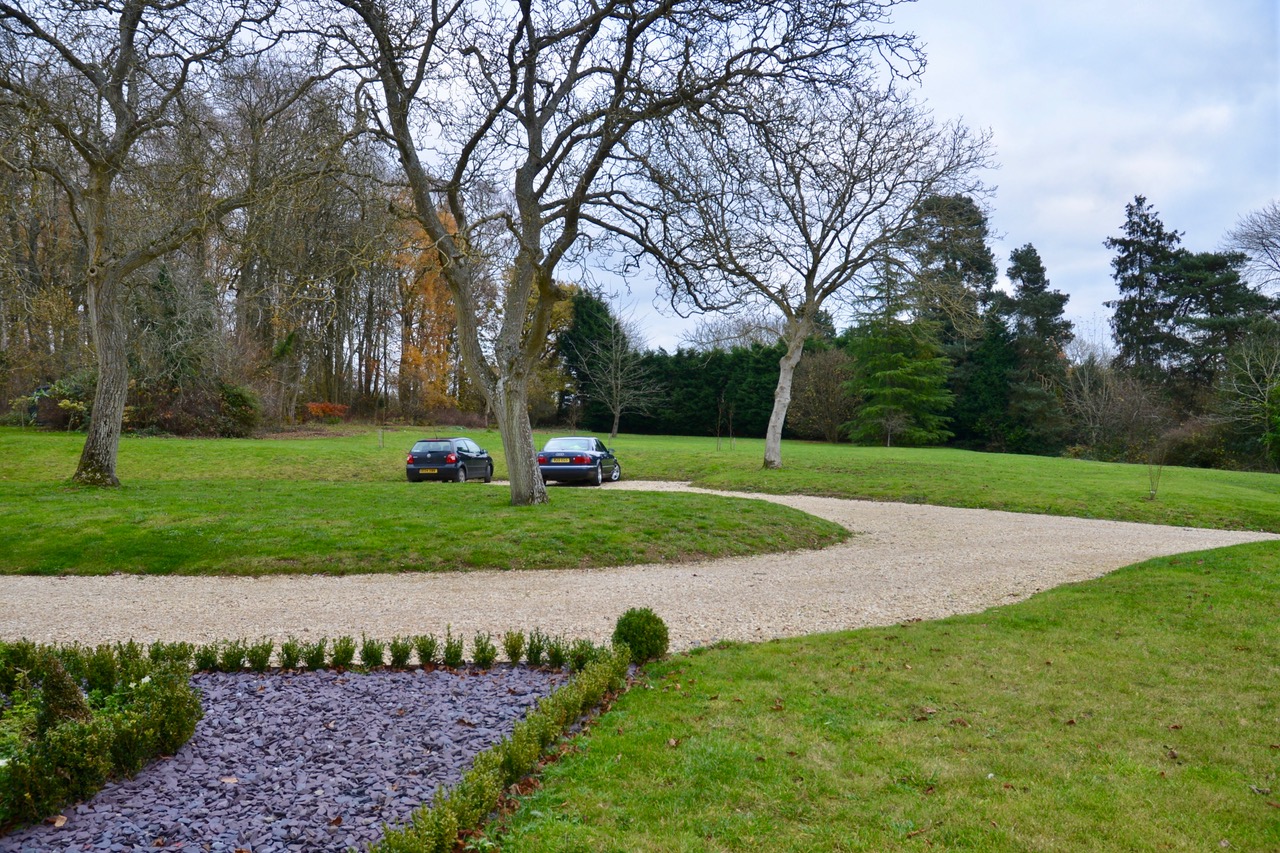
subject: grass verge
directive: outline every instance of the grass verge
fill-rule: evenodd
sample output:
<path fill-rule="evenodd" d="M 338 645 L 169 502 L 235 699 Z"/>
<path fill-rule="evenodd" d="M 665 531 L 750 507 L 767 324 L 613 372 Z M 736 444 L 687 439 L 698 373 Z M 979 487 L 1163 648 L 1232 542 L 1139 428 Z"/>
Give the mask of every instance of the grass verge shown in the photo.
<path fill-rule="evenodd" d="M 493 569 L 551 569 L 678 561 L 825 546 L 849 535 L 838 525 L 768 502 L 689 494 L 665 494 L 578 488 L 557 490 L 553 504 L 542 507 L 512 507 L 505 489 L 480 485 L 203 480 L 136 482 L 111 491 L 57 485 L 5 484 L 0 510 L 0 574 L 202 574 L 359 573 Z"/>
<path fill-rule="evenodd" d="M 947 620 L 697 651 L 647 668 L 647 683 L 629 691 L 563 761 L 546 768 L 540 789 L 492 835 L 504 851 L 931 850 L 1280 850 L 1280 655 L 1280 544 L 1262 543 L 1149 561 L 1091 582 L 1051 590 L 1023 603 Z"/>

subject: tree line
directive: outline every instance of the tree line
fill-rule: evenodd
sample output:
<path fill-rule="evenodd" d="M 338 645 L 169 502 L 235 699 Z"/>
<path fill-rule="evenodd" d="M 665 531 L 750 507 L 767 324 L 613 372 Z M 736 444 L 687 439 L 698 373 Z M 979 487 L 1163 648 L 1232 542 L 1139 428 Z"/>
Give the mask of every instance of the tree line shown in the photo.
<path fill-rule="evenodd" d="M 1031 246 L 1010 267 L 1016 293 L 998 292 L 981 212 L 991 139 L 935 117 L 910 94 L 925 59 L 913 37 L 893 30 L 891 1 L 829 0 L 431 0 L 179 0 L 0 3 L 0 379 L 14 419 L 31 415 L 87 431 L 76 481 L 113 486 L 122 428 L 235 435 L 315 411 L 410 419 L 493 418 L 503 437 L 515 504 L 547 500 L 533 457 L 532 423 L 611 415 L 609 427 L 765 435 L 764 465 L 781 466 L 780 440 L 795 400 L 794 432 L 813 393 L 805 375 L 847 376 L 829 402 L 853 409 L 823 436 L 1051 452 L 1069 432 L 1057 415 L 1083 416 L 1062 354 L 1070 335 Z M 1272 403 L 1247 403 L 1262 355 L 1240 353 L 1260 336 L 1220 322 L 1232 311 L 1275 312 L 1236 304 L 1223 280 L 1244 261 L 1180 253 L 1175 241 L 1121 279 L 1119 362 L 1095 360 L 1099 378 L 1140 384 L 1160 404 L 1219 418 L 1220 387 L 1235 381 L 1234 424 L 1259 424 Z M 608 317 L 609 335 L 579 334 L 585 290 L 570 283 L 574 271 L 601 262 L 627 272 L 642 258 L 655 266 L 674 309 L 773 318 L 775 337 L 743 352 L 640 353 L 634 328 Z M 1256 214 L 1263 238 L 1240 243 L 1258 270 L 1275 266 L 1266 232 L 1268 210 Z M 859 318 L 842 334 L 825 329 L 832 308 Z M 849 360 L 813 371 L 822 350 Z M 717 376 L 709 397 L 695 376 Z"/>

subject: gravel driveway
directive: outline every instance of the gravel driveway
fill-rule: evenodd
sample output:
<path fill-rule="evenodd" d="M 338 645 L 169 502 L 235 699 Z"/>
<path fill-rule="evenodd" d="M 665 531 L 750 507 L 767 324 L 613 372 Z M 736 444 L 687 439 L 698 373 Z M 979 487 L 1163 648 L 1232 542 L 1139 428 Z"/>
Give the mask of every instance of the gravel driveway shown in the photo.
<path fill-rule="evenodd" d="M 674 650 L 726 639 L 748 641 L 972 612 L 1022 599 L 1054 585 L 1091 578 L 1150 557 L 1280 537 L 1269 534 L 1195 529 L 955 508 L 810 497 L 714 493 L 773 501 L 837 522 L 857 534 L 845 543 L 826 549 L 672 565 L 656 564 L 603 569 L 350 576 L 186 577 L 0 577 L 0 639 L 94 643 L 121 639 L 208 641 L 221 638 L 373 636 L 443 632 L 446 624 L 468 639 L 479 629 L 498 635 L 515 627 L 606 640 L 618 615 L 630 606 L 651 606 L 668 622 Z M 624 481 L 606 489 L 690 490 L 680 484 Z"/>

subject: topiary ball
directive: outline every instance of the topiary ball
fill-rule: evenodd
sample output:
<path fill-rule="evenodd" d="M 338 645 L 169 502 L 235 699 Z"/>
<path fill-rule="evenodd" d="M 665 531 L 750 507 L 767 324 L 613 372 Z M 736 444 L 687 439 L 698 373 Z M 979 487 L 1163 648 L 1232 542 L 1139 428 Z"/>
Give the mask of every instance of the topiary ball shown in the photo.
<path fill-rule="evenodd" d="M 632 662 L 638 665 L 662 657 L 667 653 L 669 645 L 668 629 L 664 621 L 651 608 L 631 608 L 619 617 L 613 635 L 614 644 L 622 643 L 628 646 L 631 652 Z"/>

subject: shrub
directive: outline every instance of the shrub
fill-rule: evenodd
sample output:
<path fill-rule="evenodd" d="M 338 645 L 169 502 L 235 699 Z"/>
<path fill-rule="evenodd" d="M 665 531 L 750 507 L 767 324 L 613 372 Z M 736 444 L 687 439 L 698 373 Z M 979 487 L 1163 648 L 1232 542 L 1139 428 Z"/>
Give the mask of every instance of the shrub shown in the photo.
<path fill-rule="evenodd" d="M 547 645 L 547 663 L 549 667 L 556 670 L 560 670 L 564 668 L 568 658 L 568 644 L 563 635 L 558 635 L 549 639 Z"/>
<path fill-rule="evenodd" d="M 597 659 L 603 651 L 588 639 L 583 638 L 573 641 L 568 650 L 568 659 L 570 670 L 575 673 L 582 671 L 589 663 Z"/>
<path fill-rule="evenodd" d="M 289 670 L 296 669 L 302 657 L 303 651 L 303 646 L 295 637 L 290 636 L 280 644 L 280 664 L 283 669 Z"/>
<path fill-rule="evenodd" d="M 546 749 L 567 727 L 600 703 L 606 694 L 621 687 L 630 661 L 630 651 L 620 645 L 589 665 L 568 684 L 544 699 L 515 728 L 511 736 L 476 757 L 471 768 L 452 790 L 438 789 L 431 805 L 422 807 L 413 814 L 408 825 L 388 831 L 372 849 L 378 853 L 451 853 L 457 845 L 459 833 L 470 831 L 496 809 L 503 790 L 531 772 Z"/>
<path fill-rule="evenodd" d="M 40 699 L 35 720 L 37 736 L 66 721 L 87 720 L 91 715 L 90 707 L 78 684 L 68 675 L 56 655 L 46 650 L 37 661 L 37 670 L 40 675 Z"/>
<path fill-rule="evenodd" d="M 246 652 L 246 658 L 250 669 L 254 672 L 261 673 L 266 671 L 270 665 L 270 661 L 274 650 L 274 642 L 268 638 L 264 638 L 258 642 L 249 646 Z"/>
<path fill-rule="evenodd" d="M 247 647 L 243 640 L 238 639 L 224 642 L 219 648 L 218 655 L 218 668 L 221 672 L 230 673 L 240 672 L 246 665 Z"/>
<path fill-rule="evenodd" d="M 342 404 L 326 402 L 307 402 L 305 406 L 309 418 L 324 420 L 328 422 L 337 422 L 346 416 L 349 407 Z"/>
<path fill-rule="evenodd" d="M 170 664 L 177 667 L 186 668 L 190 666 L 195 648 L 192 643 L 182 642 L 172 642 L 156 641 L 149 647 L 148 656 L 153 665 L 159 665 Z"/>
<path fill-rule="evenodd" d="M 113 692 L 117 682 L 118 670 L 115 652 L 109 644 L 100 644 L 87 654 L 85 661 L 85 687 L 91 693 L 109 694 Z"/>
<path fill-rule="evenodd" d="M 218 668 L 218 647 L 216 643 L 212 643 L 199 646 L 194 653 L 194 666 L 197 671 L 212 672 Z"/>
<path fill-rule="evenodd" d="M 0 720 L 0 750 L 7 761 L 0 775 L 0 826 L 37 820 L 73 801 L 89 798 L 110 777 L 133 775 L 157 754 L 174 752 L 190 737 L 201 714 L 199 701 L 188 682 L 189 668 L 166 662 L 154 663 L 135 643 L 100 647 L 83 656 L 96 659 L 99 684 L 106 683 L 102 674 L 118 664 L 138 680 L 119 679 L 110 693 L 95 692 L 101 699 L 92 707 L 61 662 L 82 657 L 75 647 L 50 648 L 20 645 L 16 650 L 0 643 L 0 683 L 10 686 L 7 708 Z M 25 667 L 17 672 L 12 667 L 20 661 Z"/>
<path fill-rule="evenodd" d="M 413 638 L 413 643 L 418 656 L 419 662 L 424 667 L 439 662 L 439 640 L 430 634 L 418 635 Z"/>
<path fill-rule="evenodd" d="M 383 666 L 384 661 L 385 643 L 379 640 L 362 635 L 360 654 L 361 662 L 363 666 L 370 669 Z"/>
<path fill-rule="evenodd" d="M 325 668 L 327 638 L 322 638 L 304 646 L 302 651 L 303 659 L 310 670 L 319 670 Z"/>
<path fill-rule="evenodd" d="M 539 629 L 535 629 L 529 636 L 526 651 L 527 660 L 530 666 L 539 667 L 543 665 L 544 656 L 547 646 L 548 639 L 544 633 Z"/>
<path fill-rule="evenodd" d="M 473 640 L 473 656 L 475 665 L 481 669 L 490 669 L 496 661 L 497 655 L 497 649 L 490 634 L 478 631 Z"/>
<path fill-rule="evenodd" d="M 220 437 L 237 438 L 249 437 L 260 421 L 261 413 L 261 403 L 253 390 L 245 386 L 219 383 L 219 411 L 216 421 L 217 432 Z"/>
<path fill-rule="evenodd" d="M 523 656 L 525 645 L 525 634 L 521 631 L 508 631 L 504 633 L 502 640 L 503 649 L 509 661 L 513 664 L 518 664 Z"/>
<path fill-rule="evenodd" d="M 614 644 L 625 644 L 631 650 L 632 662 L 638 665 L 660 658 L 667 653 L 669 646 L 669 636 L 666 624 L 655 612 L 648 608 L 631 608 L 619 617 L 613 635 Z"/>
<path fill-rule="evenodd" d="M 356 641 L 351 636 L 343 636 L 334 640 L 331 655 L 331 666 L 336 669 L 344 669 L 349 668 L 354 660 L 356 652 Z"/>
<path fill-rule="evenodd" d="M 392 639 L 389 644 L 390 666 L 396 669 L 404 669 L 408 664 L 413 652 L 414 648 L 413 642 L 407 638 L 397 636 Z"/>
<path fill-rule="evenodd" d="M 443 648 L 443 664 L 454 669 L 461 667 L 464 661 L 464 640 L 460 637 L 454 637 L 451 632 L 451 627 L 447 625 Z"/>

